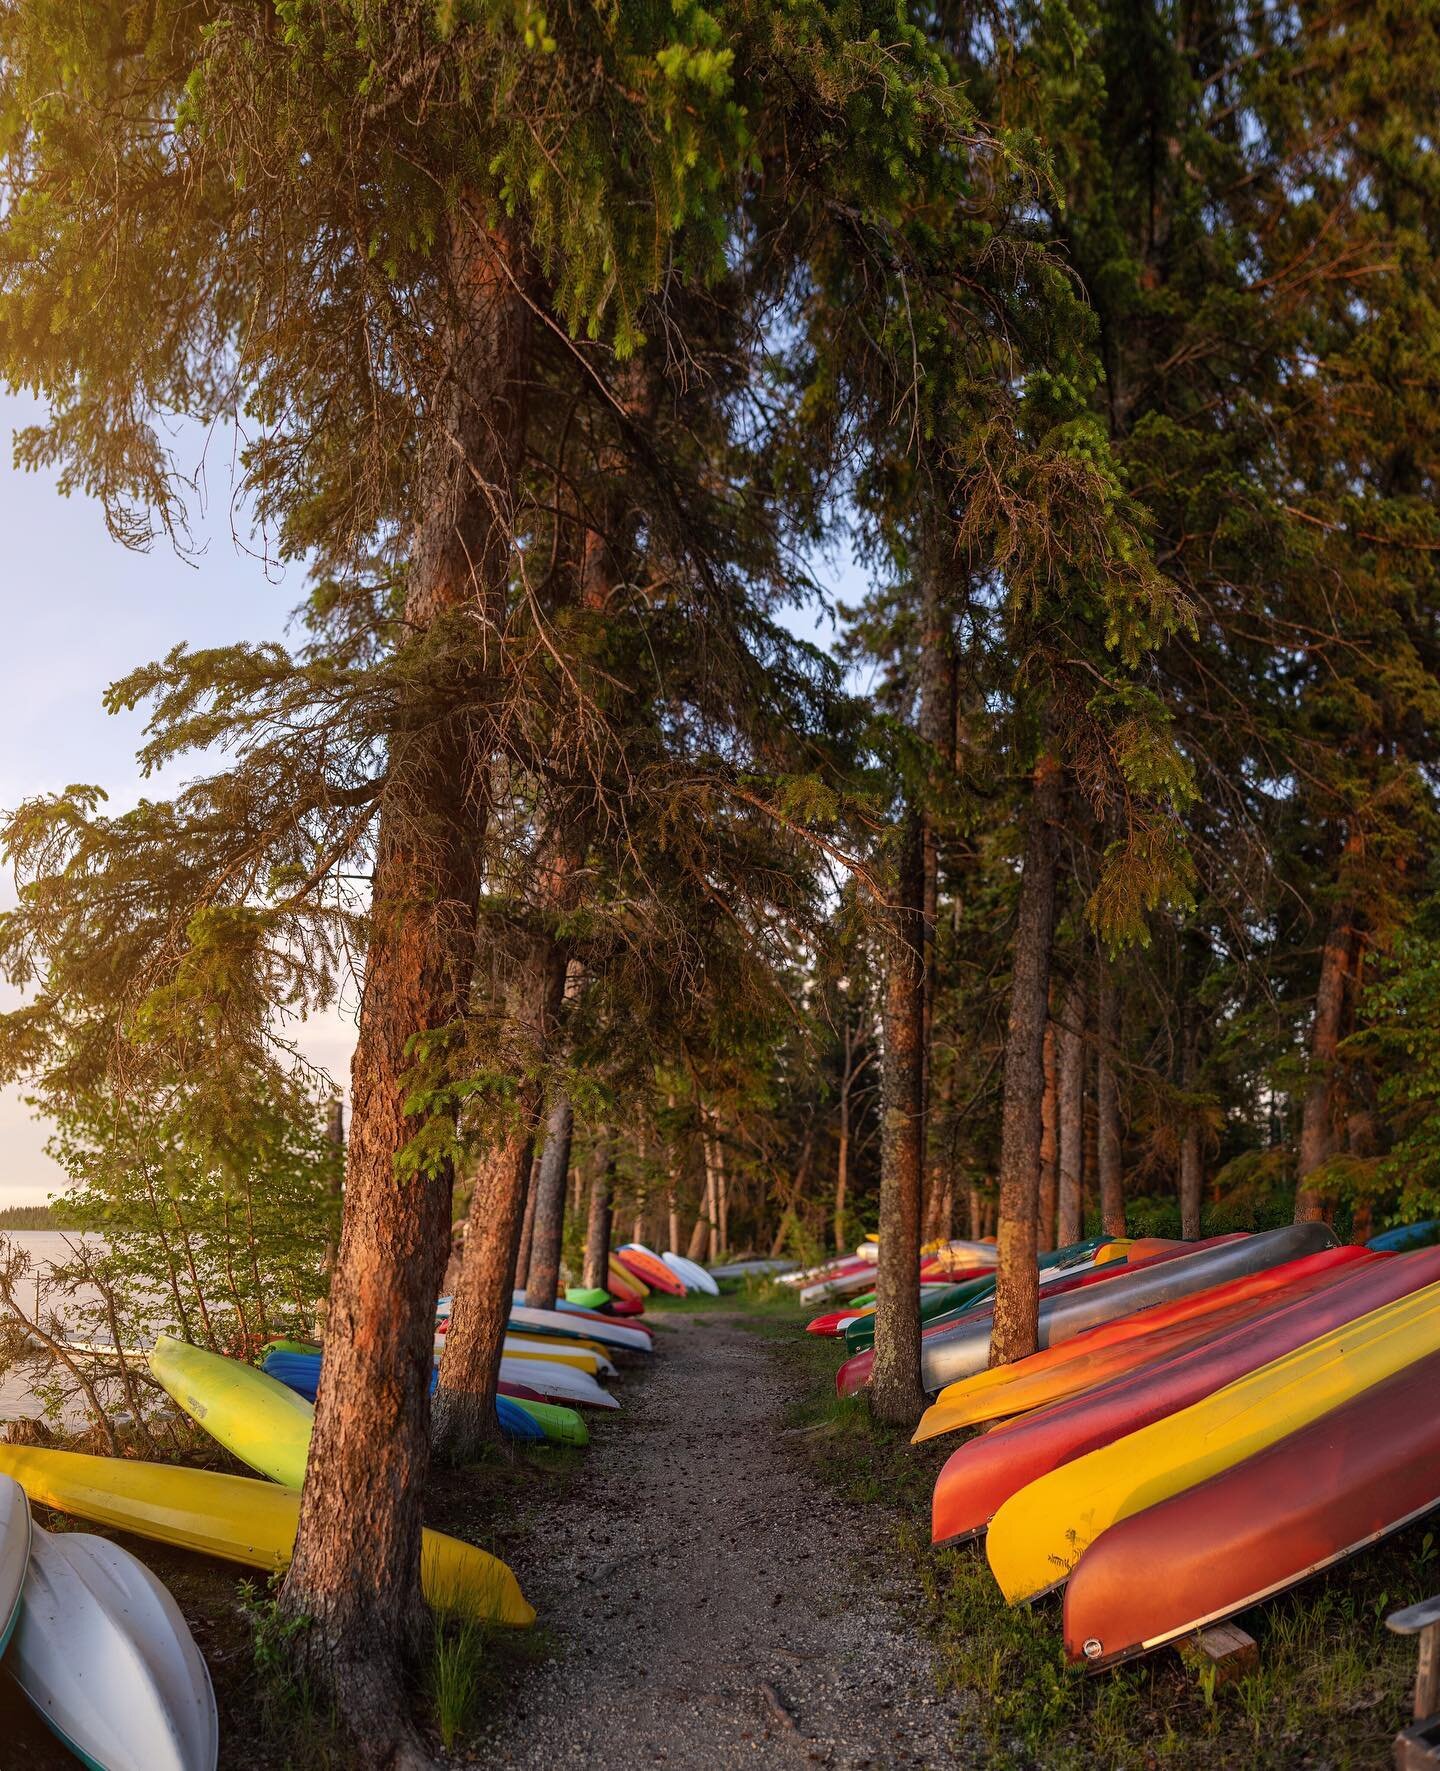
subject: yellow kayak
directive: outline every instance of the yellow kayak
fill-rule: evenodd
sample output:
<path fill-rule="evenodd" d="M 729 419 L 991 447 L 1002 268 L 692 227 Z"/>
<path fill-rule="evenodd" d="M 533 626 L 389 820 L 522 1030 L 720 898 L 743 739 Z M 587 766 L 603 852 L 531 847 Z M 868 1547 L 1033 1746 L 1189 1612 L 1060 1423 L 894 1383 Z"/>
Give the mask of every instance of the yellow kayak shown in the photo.
<path fill-rule="evenodd" d="M 506 1338 L 502 1351 L 504 1359 L 522 1359 L 562 1365 L 584 1372 L 591 1376 L 597 1376 L 602 1369 L 611 1369 L 610 1362 L 592 1352 L 581 1350 L 573 1352 L 567 1349 L 552 1351 L 541 1343 Z"/>
<path fill-rule="evenodd" d="M 991 1570 L 1009 1603 L 1027 1600 L 1063 1582 L 1090 1544 L 1108 1527 L 1191 1487 L 1259 1452 L 1440 1347 L 1440 1284 L 1434 1284 L 1321 1336 L 1184 1409 L 1055 1469 L 1020 1490 L 1000 1507 L 990 1525 L 986 1547 Z"/>
<path fill-rule="evenodd" d="M 241 1361 L 220 1356 L 168 1336 L 160 1336 L 149 1356 L 150 1372 L 176 1404 L 232 1455 L 274 1482 L 298 1489 L 302 1483 L 313 1429 L 314 1408 L 310 1402 L 271 1376 Z"/>
<path fill-rule="evenodd" d="M 269 1572 L 283 1571 L 291 1561 L 300 1505 L 299 1493 L 261 1480 L 143 1462 L 0 1444 L 0 1471 L 19 1482 L 33 1502 L 92 1522 Z M 422 1581 L 427 1599 L 438 1608 L 465 1611 L 477 1619 L 526 1628 L 536 1619 L 509 1567 L 484 1551 L 441 1533 L 425 1530 L 422 1553 Z"/>

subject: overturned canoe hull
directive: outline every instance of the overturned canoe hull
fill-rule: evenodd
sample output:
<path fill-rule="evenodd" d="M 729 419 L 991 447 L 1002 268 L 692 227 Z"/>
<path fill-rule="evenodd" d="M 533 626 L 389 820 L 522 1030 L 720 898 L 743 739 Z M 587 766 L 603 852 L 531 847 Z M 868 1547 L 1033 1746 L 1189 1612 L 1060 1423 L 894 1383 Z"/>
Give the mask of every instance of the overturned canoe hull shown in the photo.
<path fill-rule="evenodd" d="M 932 1534 L 936 1543 L 978 1533 L 1013 1494 L 1070 1461 L 1176 1412 L 1345 1324 L 1440 1280 L 1440 1255 L 1383 1261 L 1325 1287 L 1317 1294 L 1278 1303 L 1264 1315 L 1209 1338 L 1205 1344 L 1126 1375 L 1085 1394 L 1007 1424 L 958 1448 L 937 1478 L 932 1511 Z"/>
<path fill-rule="evenodd" d="M 1065 1648 L 1070 1659 L 1101 1667 L 1152 1649 L 1251 1606 L 1334 1564 L 1440 1505 L 1440 1354 L 1432 1354 L 1224 1473 L 1135 1515 L 1103 1534 L 1080 1560 L 1067 1589 L 1064 1613 Z"/>

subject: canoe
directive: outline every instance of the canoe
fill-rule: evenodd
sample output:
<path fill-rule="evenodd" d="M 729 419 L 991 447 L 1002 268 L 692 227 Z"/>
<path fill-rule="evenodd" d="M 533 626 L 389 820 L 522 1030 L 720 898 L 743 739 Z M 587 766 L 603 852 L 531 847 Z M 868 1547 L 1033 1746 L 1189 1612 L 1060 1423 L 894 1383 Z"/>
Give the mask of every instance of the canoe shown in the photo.
<path fill-rule="evenodd" d="M 1440 1347 L 1440 1285 L 1431 1285 L 1315 1339 L 1195 1403 L 1074 1460 L 1028 1484 L 998 1508 L 987 1535 L 987 1557 L 1003 1593 L 1012 1604 L 1061 1584 L 1085 1550 L 1110 1526 L 1241 1462 Z"/>
<path fill-rule="evenodd" d="M 4 1665 L 55 1735 L 86 1765 L 105 1771 L 214 1771 L 218 1756 L 218 1715 L 208 1670 L 184 1618 L 170 1593 L 134 1556 L 113 1542 L 87 1533 L 50 1533 L 35 1525 L 21 1615 Z"/>
<path fill-rule="evenodd" d="M 19 1482 L 33 1502 L 95 1523 L 273 1573 L 283 1572 L 291 1560 L 300 1503 L 299 1493 L 259 1479 L 123 1459 L 0 1444 L 0 1471 Z M 422 1549 L 422 1583 L 431 1604 L 466 1611 L 478 1618 L 525 1628 L 536 1617 L 507 1565 L 477 1547 L 426 1529 Z"/>
<path fill-rule="evenodd" d="M 797 1265 L 794 1261 L 781 1258 L 774 1259 L 759 1258 L 711 1266 L 708 1270 L 715 1279 L 736 1278 L 765 1275 L 781 1276 L 789 1273 Z"/>
<path fill-rule="evenodd" d="M 1440 1250 L 1433 1259 L 1378 1258 L 1299 1298 L 1279 1293 L 1265 1312 L 1224 1332 L 1210 1328 L 1203 1343 L 1151 1363 L 1074 1398 L 1008 1422 L 958 1448 L 937 1477 L 932 1506 L 932 1541 L 945 1542 L 982 1531 L 1003 1503 L 1029 1483 L 1068 1462 L 1181 1409 L 1332 1330 L 1440 1280 Z"/>
<path fill-rule="evenodd" d="M 1367 1245 L 1370 1249 L 1382 1252 L 1406 1252 L 1430 1246 L 1440 1241 L 1440 1219 L 1433 1218 L 1387 1230 L 1370 1239 Z"/>
<path fill-rule="evenodd" d="M 1275 1303 L 1338 1281 L 1352 1271 L 1390 1259 L 1347 1244 L 1278 1265 L 1179 1300 L 1122 1317 L 1005 1366 L 989 1368 L 944 1388 L 921 1420 L 914 1443 L 963 1427 L 1039 1408 L 1093 1388 L 1143 1364 L 1178 1351 L 1273 1307 Z"/>
<path fill-rule="evenodd" d="M 624 1306 L 634 1305 L 635 1314 L 643 1314 L 643 1306 L 638 1298 L 620 1298 L 601 1292 L 600 1296 L 610 1296 L 610 1301 L 603 1309 L 591 1307 L 577 1300 L 577 1295 L 573 1290 L 553 1305 L 555 1312 L 567 1318 L 578 1316 L 588 1322 L 610 1327 L 624 1326 L 628 1332 L 638 1332 L 646 1338 L 647 1342 L 653 1345 L 653 1332 L 648 1325 L 638 1322 L 616 1323 L 614 1312 Z M 516 1291 L 512 1296 L 513 1305 L 525 1307 L 525 1291 Z"/>
<path fill-rule="evenodd" d="M 1311 1576 L 1440 1506 L 1440 1355 L 1431 1354 L 1229 1470 L 1114 1525 L 1087 1550 L 1070 1578 L 1064 1608 L 1065 1647 L 1070 1658 L 1098 1666 L 1131 1657 L 1245 1609 Z"/>
<path fill-rule="evenodd" d="M 538 1309 L 518 1303 L 511 1306 L 509 1325 L 516 1329 L 547 1332 L 599 1342 L 606 1350 L 652 1351 L 653 1339 L 648 1329 L 621 1324 L 596 1313 Z"/>
<path fill-rule="evenodd" d="M 812 1303 L 833 1298 L 841 1298 L 872 1290 L 876 1282 L 876 1268 L 869 1262 L 858 1258 L 840 1266 L 836 1271 L 809 1282 L 800 1288 L 799 1295 L 801 1303 Z"/>
<path fill-rule="evenodd" d="M 0 1656 L 4 1652 L 18 1621 L 32 1542 L 32 1522 L 28 1502 L 22 1488 L 9 1477 L 0 1478 Z"/>
<path fill-rule="evenodd" d="M 689 1289 L 719 1297 L 719 1286 L 711 1275 L 704 1267 L 673 1251 L 665 1251 L 660 1258 L 681 1280 Z"/>
<path fill-rule="evenodd" d="M 639 1245 L 630 1244 L 622 1246 L 615 1251 L 615 1258 L 625 1270 L 651 1288 L 673 1296 L 684 1297 L 685 1285 L 655 1254 Z"/>
<path fill-rule="evenodd" d="M 1103 1261 L 1098 1256 L 1110 1247 L 1117 1247 L 1127 1256 L 1132 1245 L 1127 1239 L 1099 1245 L 1077 1245 L 1039 1258 L 1039 1283 L 1041 1299 L 1116 1278 L 1120 1270 L 1114 1261 Z M 996 1285 L 994 1273 L 953 1288 L 952 1296 L 941 1294 L 932 1300 L 921 1300 L 922 1334 L 937 1336 L 943 1328 L 978 1320 L 982 1312 L 988 1316 Z M 867 1351 L 873 1344 L 873 1321 L 848 1326 L 844 1333 L 849 1353 Z M 1179 1251 L 1195 1252 L 1199 1248 L 1240 1238 L 1231 1236 L 1200 1244 L 1180 1245 Z M 1168 1251 L 1162 1248 L 1153 1254 L 1164 1257 Z"/>
<path fill-rule="evenodd" d="M 1136 1267 L 1120 1266 L 1113 1277 L 1041 1301 L 1039 1311 L 1039 1345 L 1053 1346 L 1105 1321 L 1172 1300 L 1334 1245 L 1334 1236 L 1323 1223 L 1303 1223 L 1198 1249 L 1189 1253 L 1156 1255 Z M 922 1383 L 932 1392 L 988 1366 L 991 1322 L 988 1311 L 972 1324 L 949 1329 L 943 1338 L 922 1339 Z M 868 1370 L 852 1372 L 841 1366 L 842 1395 L 868 1382 Z"/>

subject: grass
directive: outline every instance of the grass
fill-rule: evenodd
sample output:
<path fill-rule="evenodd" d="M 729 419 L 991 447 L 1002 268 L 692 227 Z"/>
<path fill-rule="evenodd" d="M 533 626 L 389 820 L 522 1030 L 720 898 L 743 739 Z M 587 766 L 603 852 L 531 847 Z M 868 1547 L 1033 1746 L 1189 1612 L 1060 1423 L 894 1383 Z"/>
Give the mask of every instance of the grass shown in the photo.
<path fill-rule="evenodd" d="M 919 1621 L 934 1645 L 940 1679 L 963 1697 L 987 1765 L 1060 1771 L 1094 1767 L 1184 1767 L 1186 1771 L 1240 1771 L 1276 1767 L 1378 1767 L 1390 1764 L 1393 1735 L 1409 1721 L 1415 1644 L 1392 1636 L 1382 1625 L 1387 1612 L 1440 1590 L 1436 1527 L 1420 1523 L 1330 1572 L 1235 1620 L 1259 1642 L 1259 1665 L 1251 1675 L 1225 1685 L 1168 1649 L 1110 1672 L 1089 1677 L 1063 1662 L 1058 1597 L 1023 1608 L 1007 1608 L 993 1583 L 981 1544 L 936 1551 L 929 1543 L 929 1503 L 938 1467 L 960 1441 L 953 1436 L 912 1448 L 905 1434 L 875 1426 L 863 1401 L 834 1394 L 837 1343 L 803 1335 L 804 1316 L 784 1293 L 758 1300 L 750 1322 L 783 1364 L 796 1395 L 791 1441 L 844 1497 L 883 1506 L 893 1514 L 897 1550 L 912 1574 Z"/>

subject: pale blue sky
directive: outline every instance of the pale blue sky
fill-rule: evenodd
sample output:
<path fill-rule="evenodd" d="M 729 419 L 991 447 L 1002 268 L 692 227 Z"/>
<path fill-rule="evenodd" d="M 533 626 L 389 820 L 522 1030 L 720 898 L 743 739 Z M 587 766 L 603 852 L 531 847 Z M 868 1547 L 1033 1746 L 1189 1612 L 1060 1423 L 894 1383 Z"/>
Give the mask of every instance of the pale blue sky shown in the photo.
<path fill-rule="evenodd" d="M 301 595 L 300 573 L 278 574 L 237 546 L 230 533 L 229 445 L 221 436 L 207 450 L 208 512 L 196 530 L 206 552 L 188 565 L 162 543 L 147 554 L 132 553 L 109 539 L 98 505 L 78 495 L 63 499 L 46 476 L 17 473 L 10 462 L 13 431 L 33 418 L 34 406 L 0 390 L 0 634 L 0 808 L 77 781 L 105 787 L 117 809 L 135 802 L 143 788 L 133 755 L 143 727 L 142 715 L 109 717 L 100 703 L 106 684 L 182 640 L 198 645 L 282 636 L 290 610 Z M 45 1128 L 34 1120 L 15 1089 L 0 1093 L 0 1205 L 42 1200 L 64 1182 L 62 1172 L 44 1155 Z M 345 1075 L 351 1029 L 337 1016 L 310 1027 L 305 1043 L 312 1056 Z M 177 457 L 187 473 L 199 467 L 202 441 L 197 434 L 177 443 Z M 14 903 L 13 881 L 0 874 L 0 905 Z M 15 994 L 0 983 L 7 1007 Z"/>
<path fill-rule="evenodd" d="M 109 539 L 98 505 L 81 496 L 62 497 L 47 476 L 17 473 L 10 461 L 14 429 L 34 420 L 35 406 L 0 390 L 0 630 L 0 808 L 8 810 L 25 798 L 81 781 L 102 785 L 116 809 L 135 803 L 143 788 L 133 755 L 142 733 L 143 715 L 107 716 L 100 702 L 105 686 L 134 666 L 161 655 L 180 639 L 195 646 L 282 636 L 291 610 L 302 594 L 301 574 L 268 569 L 231 535 L 231 485 L 228 440 L 186 432 L 176 441 L 177 464 L 188 474 L 204 465 L 208 508 L 195 530 L 205 552 L 194 564 L 180 560 L 163 542 L 146 554 L 132 553 Z M 13 1089 L 0 1092 L 0 1205 L 42 1201 L 63 1184 L 63 1174 L 44 1153 L 47 1132 Z M 343 1012 L 328 1014 L 302 1031 L 308 1055 L 346 1081 L 354 1024 Z M 823 576 L 853 596 L 856 570 L 848 562 Z M 0 872 L 0 907 L 14 902 L 13 881 Z M 799 617 L 796 627 L 819 638 L 814 618 Z M 0 1004 L 9 1006 L 15 993 L 0 982 Z"/>

